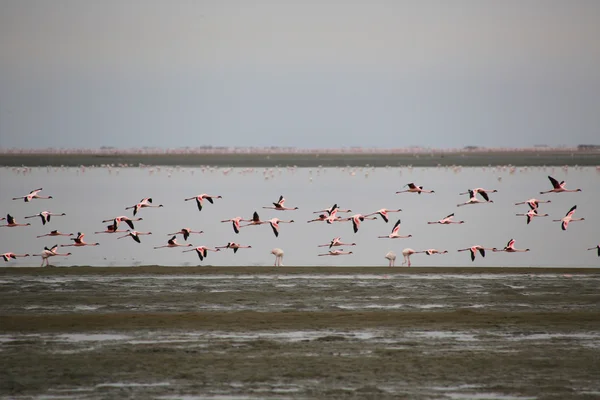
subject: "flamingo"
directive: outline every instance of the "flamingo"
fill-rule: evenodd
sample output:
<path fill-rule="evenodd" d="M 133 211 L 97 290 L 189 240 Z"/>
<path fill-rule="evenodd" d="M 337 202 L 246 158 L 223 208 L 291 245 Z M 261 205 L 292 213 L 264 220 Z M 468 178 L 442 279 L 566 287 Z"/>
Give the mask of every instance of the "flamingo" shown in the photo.
<path fill-rule="evenodd" d="M 510 239 L 507 244 L 503 249 L 493 249 L 494 252 L 508 252 L 512 253 L 517 252 L 527 252 L 531 250 L 529 249 L 515 249 L 514 246 L 515 241 L 514 239 Z"/>
<path fill-rule="evenodd" d="M 327 209 L 316 211 L 312 212 L 315 214 L 322 213 L 326 213 L 330 215 L 334 210 L 341 213 L 349 213 L 353 211 L 349 209 L 344 210 L 340 209 L 339 209 L 337 204 L 334 204 L 333 206 Z"/>
<path fill-rule="evenodd" d="M 540 200 L 533 198 L 530 199 L 526 201 L 515 203 L 515 205 L 519 205 L 528 204 L 531 209 L 536 209 L 538 208 L 540 203 L 551 203 L 551 201 L 550 200 L 544 201 L 545 200 Z"/>
<path fill-rule="evenodd" d="M 130 207 L 126 207 L 125 210 L 132 209 L 133 209 L 133 215 L 135 216 L 140 209 L 145 208 L 152 207 L 159 208 L 164 206 L 162 204 L 158 205 L 153 205 L 152 202 L 152 198 L 143 198 L 140 202 Z"/>
<path fill-rule="evenodd" d="M 7 262 L 11 259 L 15 259 L 18 257 L 27 257 L 31 255 L 27 254 L 17 254 L 12 252 L 8 252 L 1 255 L 5 262 Z"/>
<path fill-rule="evenodd" d="M 327 220 L 329 216 L 325 214 L 320 214 L 318 218 L 311 220 L 307 221 L 307 223 L 316 222 L 327 221 Z"/>
<path fill-rule="evenodd" d="M 281 194 L 278 201 L 278 202 L 271 203 L 275 206 L 271 207 L 261 207 L 264 209 L 271 209 L 283 211 L 286 210 L 296 210 L 299 208 L 297 207 L 289 208 L 284 206 L 285 199 Z"/>
<path fill-rule="evenodd" d="M 330 243 L 316 246 L 319 247 L 328 247 L 331 249 L 332 247 L 347 246 L 354 246 L 357 244 L 355 243 L 344 243 L 341 241 L 341 237 L 336 237 L 332 239 Z"/>
<path fill-rule="evenodd" d="M 389 267 L 391 267 L 395 266 L 396 254 L 395 252 L 391 251 L 389 251 L 385 256 L 384 258 L 388 259 L 389 263 Z"/>
<path fill-rule="evenodd" d="M 331 224 L 334 222 L 343 220 L 342 217 L 338 216 L 337 213 L 337 209 L 334 209 L 328 217 L 326 217 L 325 221 L 327 224 Z"/>
<path fill-rule="evenodd" d="M 274 266 L 283 266 L 282 262 L 283 260 L 284 252 L 282 249 L 278 248 L 273 248 L 270 253 L 274 255 L 275 255 L 275 261 Z"/>
<path fill-rule="evenodd" d="M 94 232 L 94 234 L 99 234 L 108 233 L 106 234 L 125 232 L 129 232 L 125 230 L 115 230 L 113 224 L 109 224 L 111 225 L 107 225 L 106 230 L 102 231 Z"/>
<path fill-rule="evenodd" d="M 235 255 L 238 249 L 247 248 L 252 248 L 252 246 L 244 246 L 234 242 L 228 242 L 227 245 L 223 246 L 218 246 L 214 248 L 219 249 L 224 248 L 233 249 Z"/>
<path fill-rule="evenodd" d="M 573 189 L 569 190 L 565 188 L 565 181 L 561 181 L 560 183 L 554 178 L 550 176 L 548 176 L 548 178 L 552 184 L 553 185 L 553 189 L 547 191 L 543 191 L 539 193 L 542 194 L 551 193 L 572 192 L 580 192 L 583 190 L 579 189 Z"/>
<path fill-rule="evenodd" d="M 553 220 L 553 222 L 562 222 L 561 227 L 563 231 L 566 231 L 568 226 L 570 222 L 579 221 L 583 221 L 586 219 L 582 218 L 573 218 L 573 216 L 577 207 L 575 204 L 568 212 L 565 217 L 562 218 L 558 220 Z"/>
<path fill-rule="evenodd" d="M 462 224 L 466 222 L 462 220 L 460 221 L 453 221 L 454 215 L 454 213 L 452 213 L 444 218 L 437 221 L 428 222 L 428 224 Z"/>
<path fill-rule="evenodd" d="M 251 223 L 244 225 L 240 225 L 240 228 L 243 227 L 255 225 L 260 225 L 265 224 L 270 222 L 268 221 L 264 221 L 260 220 L 260 218 L 257 212 L 255 211 L 253 214 L 253 218 L 249 221 L 247 221 Z"/>
<path fill-rule="evenodd" d="M 130 237 L 135 241 L 138 243 L 141 243 L 141 241 L 139 237 L 141 235 L 150 235 L 153 233 L 151 232 L 140 232 L 133 230 L 128 230 L 126 235 L 118 237 L 117 239 L 121 239 L 123 238 Z"/>
<path fill-rule="evenodd" d="M 354 233 L 358 233 L 357 232 L 360 226 L 360 223 L 365 220 L 375 220 L 378 218 L 374 217 L 367 217 L 361 214 L 355 214 L 354 216 L 346 218 L 339 218 L 338 221 L 352 221 Z M 331 215 L 330 218 L 332 217 Z"/>
<path fill-rule="evenodd" d="M 63 216 L 67 215 L 65 213 L 61 213 L 59 214 L 46 211 L 43 211 L 35 215 L 23 217 L 26 219 L 40 217 L 43 225 L 44 225 L 48 222 L 50 222 L 51 216 Z"/>
<path fill-rule="evenodd" d="M 412 266 L 411 265 L 410 259 L 411 255 L 419 253 L 423 253 L 425 251 L 416 251 L 411 248 L 406 248 L 402 250 L 403 260 L 403 261 L 402 265 L 407 264 L 408 267 Z"/>
<path fill-rule="evenodd" d="M 392 239 L 401 238 L 409 238 L 413 236 L 411 234 L 404 236 L 399 235 L 399 232 L 401 221 L 402 220 L 398 219 L 393 228 L 392 231 L 389 235 L 385 236 L 378 236 L 378 238 L 388 238 Z"/>
<path fill-rule="evenodd" d="M 42 235 L 37 236 L 37 238 L 39 238 L 47 236 L 72 236 L 75 234 L 71 233 L 67 234 L 65 233 L 61 233 L 57 230 L 52 230 L 50 233 Z"/>
<path fill-rule="evenodd" d="M 275 236 L 278 237 L 279 235 L 279 223 L 294 223 L 294 220 L 285 221 L 277 218 L 272 218 L 272 219 L 265 221 L 269 223 L 272 229 Z"/>
<path fill-rule="evenodd" d="M 435 193 L 435 191 L 431 190 L 425 190 L 424 191 L 423 186 L 417 186 L 413 183 L 409 183 L 403 187 L 409 186 L 409 189 L 401 191 L 397 191 L 396 194 L 409 192 L 410 193 L 419 193 L 417 194 L 426 193 Z"/>
<path fill-rule="evenodd" d="M 220 221 L 223 223 L 230 222 L 232 222 L 233 229 L 236 234 L 239 234 L 240 224 L 240 222 L 248 222 L 252 220 L 245 220 L 241 217 L 237 217 L 229 219 Z"/>
<path fill-rule="evenodd" d="M 100 244 L 98 242 L 94 243 L 88 243 L 83 241 L 85 234 L 79 231 L 76 238 L 71 238 L 70 240 L 74 241 L 74 243 L 65 245 L 60 245 L 60 247 L 68 247 L 72 246 L 76 247 L 91 246 L 96 246 Z"/>
<path fill-rule="evenodd" d="M 477 252 L 478 250 L 482 257 L 485 257 L 485 250 L 489 250 L 494 251 L 498 249 L 494 248 L 486 248 L 480 245 L 475 245 L 469 248 L 462 249 L 456 250 L 459 252 L 466 251 L 470 251 L 471 256 L 471 260 L 474 261 Z"/>
<path fill-rule="evenodd" d="M 39 192 L 43 190 L 43 188 L 39 188 L 39 189 L 32 190 L 29 194 L 25 195 L 26 196 L 14 197 L 13 200 L 25 199 L 24 200 L 24 202 L 29 202 L 33 199 L 51 199 L 54 197 L 50 196 L 43 196 L 39 195 Z"/>
<path fill-rule="evenodd" d="M 203 200 L 206 199 L 209 203 L 214 204 L 213 199 L 222 199 L 222 196 L 217 196 L 205 194 L 200 194 L 200 195 L 193 197 L 184 199 L 186 200 L 184 201 L 195 200 L 196 200 L 197 206 L 199 211 L 202 211 L 203 205 Z"/>
<path fill-rule="evenodd" d="M 471 190 L 469 190 L 469 193 L 470 197 L 468 201 L 464 203 L 458 204 L 457 207 L 458 207 L 471 204 L 490 203 L 493 203 L 493 200 L 487 200 L 483 201 L 476 198 L 476 193 Z"/>
<path fill-rule="evenodd" d="M 49 262 L 49 258 L 55 256 L 69 256 L 73 253 L 69 253 L 71 252 L 60 254 L 62 253 L 57 253 L 58 245 L 55 245 L 51 248 L 44 247 L 44 251 L 40 254 L 34 254 L 31 256 L 41 256 L 42 258 L 42 262 L 40 266 L 41 267 L 43 267 L 44 263 L 45 260 L 48 267 L 50 266 Z"/>
<path fill-rule="evenodd" d="M 199 246 L 189 250 L 185 250 L 182 252 L 189 252 L 196 251 L 196 252 L 202 262 L 207 256 L 208 252 L 209 251 L 219 252 L 221 250 L 219 249 L 211 249 L 205 246 Z"/>
<path fill-rule="evenodd" d="M 535 216 L 536 217 L 540 217 L 549 216 L 549 214 L 540 214 L 538 213 L 536 208 L 532 208 L 526 213 L 519 213 L 514 215 L 519 216 L 526 216 L 527 218 L 527 224 L 529 224 Z"/>
<path fill-rule="evenodd" d="M 446 250 L 441 251 L 436 249 L 428 249 L 423 252 L 427 255 L 444 254 L 448 253 L 448 251 Z"/>
<path fill-rule="evenodd" d="M 15 221 L 14 217 L 9 214 L 8 213 L 6 218 L 7 224 L 1 225 L 0 226 L 1 227 L 14 227 L 25 226 L 29 226 L 31 225 L 30 223 L 20 224 Z"/>
<path fill-rule="evenodd" d="M 488 193 L 494 193 L 499 191 L 495 190 L 492 190 L 480 188 L 474 188 L 476 189 L 471 189 L 466 192 L 460 193 L 460 195 L 470 194 L 471 190 L 476 196 L 476 194 L 480 194 L 485 201 L 489 201 L 489 198 Z"/>
<path fill-rule="evenodd" d="M 194 233 L 197 234 L 202 234 L 205 232 L 201 231 L 194 231 L 188 228 L 183 228 L 179 231 L 174 233 L 170 233 L 167 235 L 175 235 L 179 234 L 183 235 L 185 241 L 187 241 L 188 238 L 190 234 Z"/>
<path fill-rule="evenodd" d="M 368 214 L 365 215 L 365 217 L 374 215 L 379 214 L 383 220 L 387 223 L 389 222 L 388 215 L 388 213 L 397 212 L 401 212 L 402 210 L 400 209 L 392 210 L 384 208 L 382 208 L 372 213 Z"/>
<path fill-rule="evenodd" d="M 135 229 L 133 222 L 136 221 L 140 221 L 144 219 L 140 217 L 136 218 L 130 218 L 126 216 L 119 216 L 112 219 L 103 220 L 102 222 L 105 223 L 109 222 L 113 222 L 114 231 L 115 230 L 117 230 L 120 223 L 123 222 L 127 223 L 127 224 L 132 230 Z"/>
<path fill-rule="evenodd" d="M 329 250 L 329 252 L 327 253 L 322 254 L 318 254 L 318 256 L 332 256 L 349 255 L 354 253 L 351 251 L 343 251 L 343 249 L 339 249 L 341 250 Z"/>
<path fill-rule="evenodd" d="M 193 245 L 189 243 L 187 244 L 180 244 L 176 242 L 176 236 L 174 235 L 169 241 L 168 239 L 167 245 L 159 246 L 154 247 L 154 249 L 165 248 L 184 247 L 190 247 Z"/>
<path fill-rule="evenodd" d="M 594 250 L 596 249 L 597 250 L 597 254 L 599 258 L 600 256 L 600 245 L 597 245 L 597 246 L 590 248 L 586 249 L 589 251 L 590 250 Z"/>

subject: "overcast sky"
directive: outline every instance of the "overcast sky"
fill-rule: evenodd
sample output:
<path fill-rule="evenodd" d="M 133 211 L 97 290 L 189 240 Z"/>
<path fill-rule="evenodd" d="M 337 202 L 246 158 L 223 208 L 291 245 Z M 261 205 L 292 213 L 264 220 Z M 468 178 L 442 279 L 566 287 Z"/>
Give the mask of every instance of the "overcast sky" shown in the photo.
<path fill-rule="evenodd" d="M 337 147 L 348 146 L 399 147 L 416 145 L 441 148 L 475 145 L 488 146 L 575 145 L 600 141 L 600 1 L 509 0 L 505 1 L 417 0 L 413 1 L 253 0 L 137 0 L 0 0 L 0 147 L 116 147 L 251 146 Z"/>

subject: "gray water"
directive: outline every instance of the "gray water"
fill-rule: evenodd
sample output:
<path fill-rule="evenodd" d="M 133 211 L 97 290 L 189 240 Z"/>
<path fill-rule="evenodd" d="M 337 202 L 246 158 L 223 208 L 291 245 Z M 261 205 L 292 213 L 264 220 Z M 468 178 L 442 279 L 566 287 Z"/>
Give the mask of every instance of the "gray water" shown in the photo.
<path fill-rule="evenodd" d="M 430 256 L 415 254 L 411 259 L 413 266 L 549 266 L 594 267 L 600 263 L 595 251 L 585 251 L 600 242 L 598 199 L 600 192 L 600 175 L 596 168 L 353 168 L 281 168 L 265 169 L 149 167 L 135 168 L 98 167 L 94 168 L 1 168 L 0 213 L 13 215 L 18 222 L 32 222 L 30 227 L 0 228 L 0 252 L 40 253 L 45 246 L 70 243 L 67 237 L 35 238 L 54 229 L 67 233 L 84 232 L 86 242 L 100 242 L 99 247 L 61 248 L 74 254 L 69 257 L 53 257 L 52 265 L 134 266 L 139 265 L 273 265 L 274 257 L 269 253 L 273 247 L 285 250 L 284 265 L 367 266 L 388 265 L 384 256 L 389 250 L 398 253 L 397 266 L 402 262 L 401 252 L 404 248 L 449 250 L 449 254 Z M 122 215 L 132 215 L 123 208 L 133 205 L 144 197 L 152 197 L 155 204 L 164 204 L 163 208 L 142 209 L 138 214 L 143 220 L 136 223 L 136 230 L 153 232 L 152 236 L 141 236 L 141 245 L 128 238 L 117 240 L 121 234 L 93 234 L 108 225 L 100 221 Z M 353 233 L 351 222 L 327 224 L 321 222 L 305 223 L 318 215 L 311 212 L 329 207 L 334 203 L 359 213 L 369 213 L 381 208 L 402 208 L 402 213 L 392 213 L 388 224 L 381 220 L 363 222 L 357 234 Z M 183 248 L 152 249 L 167 242 L 168 234 L 184 227 L 204 231 L 203 235 L 193 235 L 187 240 L 194 245 L 224 246 L 229 240 L 253 247 L 234 253 L 230 250 L 212 253 L 201 263 L 195 252 L 183 253 Z M 235 234 L 230 223 L 218 221 L 238 216 L 248 219 L 256 209 L 263 219 L 276 217 L 295 220 L 294 224 L 280 224 L 280 236 L 276 238 L 268 225 L 247 227 Z M 478 256 L 472 263 L 468 253 L 455 250 L 477 244 L 501 248 L 513 237 L 517 248 L 531 248 L 529 253 L 488 253 L 484 259 Z M 473 187 L 483 187 L 500 191 L 490 194 L 495 203 L 473 205 L 457 208 L 457 204 L 467 200 L 469 196 L 457 194 Z M 552 199 L 551 204 L 541 204 L 540 211 L 551 216 L 537 218 L 529 225 L 514 213 L 527 212 L 528 206 L 513 204 L 531 198 Z M 327 248 L 317 248 L 339 235 L 344 242 L 356 242 L 356 246 L 343 248 L 355 252 L 349 256 L 319 257 Z M 539 191 L 551 189 L 547 175 L 567 181 L 567 188 L 581 188 L 583 192 L 540 195 Z M 224 196 L 199 212 L 194 201 L 183 200 L 202 193 Z M 578 205 L 575 217 L 584 217 L 586 221 L 570 223 L 568 231 L 562 231 L 557 221 L 574 205 Z M 25 202 L 11 199 L 43 186 L 42 195 L 52 195 L 54 199 Z M 40 219 L 22 219 L 44 210 L 68 214 L 43 226 Z M 432 194 L 394 193 L 412 181 L 436 192 Z M 297 211 L 278 211 L 261 209 L 278 200 L 279 195 L 284 195 L 288 207 L 299 206 Z M 414 236 L 406 239 L 378 239 L 377 236 L 389 234 L 397 218 L 402 220 L 400 234 Z M 466 220 L 462 225 L 428 225 L 427 221 L 438 220 L 453 212 L 456 220 Z M 29 257 L 2 263 L 6 266 L 38 266 L 42 259 Z M 185 243 L 179 235 L 178 243 Z"/>

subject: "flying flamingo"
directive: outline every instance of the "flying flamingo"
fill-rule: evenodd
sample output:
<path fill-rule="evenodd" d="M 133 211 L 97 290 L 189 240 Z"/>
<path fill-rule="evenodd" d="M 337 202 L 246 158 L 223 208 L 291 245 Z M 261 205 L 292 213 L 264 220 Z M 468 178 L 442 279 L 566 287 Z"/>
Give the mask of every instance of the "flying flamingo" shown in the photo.
<path fill-rule="evenodd" d="M 188 238 L 190 234 L 194 233 L 197 234 L 202 234 L 205 232 L 201 231 L 194 231 L 188 228 L 183 228 L 179 231 L 174 233 L 170 233 L 167 235 L 175 235 L 179 234 L 183 235 L 185 241 L 187 241 Z"/>
<path fill-rule="evenodd" d="M 13 227 L 24 226 L 28 226 L 32 225 L 30 223 L 22 224 L 16 223 L 14 217 L 9 214 L 8 213 L 6 218 L 7 224 L 1 225 L 0 226 L 1 227 Z"/>
<path fill-rule="evenodd" d="M 342 217 L 338 216 L 337 213 L 337 209 L 334 209 L 328 217 L 326 217 L 325 221 L 327 224 L 331 224 L 334 222 L 343 220 Z"/>
<path fill-rule="evenodd" d="M 75 242 L 74 243 L 65 245 L 60 245 L 60 247 L 68 247 L 72 246 L 76 247 L 91 246 L 96 246 L 100 244 L 98 242 L 94 243 L 88 243 L 83 241 L 85 234 L 78 232 L 77 236 L 78 237 L 69 239 Z"/>
<path fill-rule="evenodd" d="M 358 233 L 357 232 L 360 226 L 360 223 L 365 220 L 375 220 L 378 218 L 374 217 L 367 217 L 361 214 L 355 214 L 354 216 L 346 218 L 341 218 L 337 220 L 342 221 L 352 221 L 354 233 Z"/>
<path fill-rule="evenodd" d="M 493 200 L 487 200 L 483 201 L 476 198 L 476 193 L 471 190 L 469 190 L 469 193 L 470 197 L 468 201 L 464 203 L 458 204 L 457 207 L 458 207 L 471 204 L 490 203 L 493 203 Z"/>
<path fill-rule="evenodd" d="M 566 231 L 568 226 L 570 222 L 579 221 L 583 221 L 586 219 L 582 218 L 573 218 L 573 216 L 577 207 L 575 204 L 569 211 L 566 215 L 566 216 L 561 219 L 557 220 L 553 220 L 553 222 L 562 222 L 561 227 L 563 231 Z"/>
<path fill-rule="evenodd" d="M 333 206 L 327 209 L 316 211 L 313 212 L 314 214 L 323 213 L 331 214 L 334 210 L 341 213 L 349 213 L 353 211 L 349 209 L 344 210 L 340 209 L 339 209 L 337 204 L 334 204 Z"/>
<path fill-rule="evenodd" d="M 569 190 L 565 188 L 565 181 L 561 181 L 560 183 L 554 178 L 550 176 L 548 176 L 548 178 L 552 184 L 553 185 L 553 189 L 547 191 L 543 191 L 539 193 L 542 194 L 550 193 L 571 192 L 579 192 L 583 190 L 579 189 L 573 189 Z"/>
<path fill-rule="evenodd" d="M 182 252 L 189 252 L 196 251 L 196 252 L 199 257 L 202 262 L 204 260 L 203 259 L 207 257 L 208 251 L 220 252 L 220 249 L 211 249 L 205 246 L 199 246 L 189 250 L 185 250 Z"/>
<path fill-rule="evenodd" d="M 398 219 L 393 228 L 392 231 L 389 235 L 385 236 L 378 236 L 378 238 L 388 238 L 392 239 L 401 238 L 409 238 L 413 236 L 410 234 L 405 236 L 401 236 L 399 233 L 400 225 L 401 221 L 402 220 Z"/>
<path fill-rule="evenodd" d="M 44 251 L 40 254 L 34 254 L 31 256 L 41 256 L 42 258 L 42 262 L 40 266 L 41 267 L 43 267 L 44 263 L 45 260 L 46 262 L 46 266 L 50 266 L 49 262 L 49 258 L 55 256 L 69 256 L 73 253 L 67 252 L 69 253 L 57 253 L 58 245 L 55 245 L 51 248 L 44 247 Z"/>
<path fill-rule="evenodd" d="M 200 212 L 201 210 L 202 212 L 203 204 L 203 200 L 206 199 L 209 203 L 214 204 L 213 199 L 222 199 L 222 196 L 217 196 L 205 194 L 200 194 L 200 195 L 193 197 L 184 199 L 186 200 L 184 201 L 195 200 L 196 200 L 197 206 Z"/>
<path fill-rule="evenodd" d="M 284 252 L 282 249 L 278 248 L 273 248 L 270 253 L 274 255 L 275 255 L 275 262 L 274 266 L 283 266 L 282 262 L 283 260 Z"/>
<path fill-rule="evenodd" d="M 141 241 L 139 237 L 141 235 L 150 235 L 153 233 L 151 232 L 141 232 L 128 230 L 126 235 L 118 237 L 117 239 L 126 238 L 126 237 L 130 237 L 135 241 L 138 243 L 141 243 Z"/>
<path fill-rule="evenodd" d="M 233 242 L 228 242 L 227 245 L 223 246 L 218 246 L 214 248 L 218 249 L 225 248 L 229 249 L 233 249 L 235 255 L 238 249 L 247 248 L 252 248 L 252 246 L 243 246 L 237 243 Z"/>
<path fill-rule="evenodd" d="M 330 243 L 316 246 L 319 247 L 328 247 L 331 249 L 332 247 L 347 246 L 354 246 L 357 244 L 355 243 L 344 243 L 341 241 L 341 237 L 336 237 L 332 239 Z"/>
<path fill-rule="evenodd" d="M 454 215 L 454 213 L 452 213 L 444 218 L 437 221 L 428 222 L 428 224 L 462 224 L 466 222 L 464 221 L 453 221 Z"/>
<path fill-rule="evenodd" d="M 113 224 L 109 224 L 111 225 L 107 225 L 106 230 L 102 231 L 94 232 L 94 234 L 99 234 L 108 233 L 106 234 L 125 232 L 129 232 L 125 230 L 115 230 Z"/>
<path fill-rule="evenodd" d="M 271 207 L 261 207 L 264 209 L 284 210 L 296 210 L 299 208 L 297 207 L 289 208 L 284 206 L 285 198 L 281 195 L 279 198 L 278 202 L 271 203 L 275 206 Z"/>
<path fill-rule="evenodd" d="M 435 193 L 435 191 L 431 190 L 425 190 L 424 191 L 423 186 L 417 186 L 413 183 L 409 183 L 403 187 L 409 186 L 409 189 L 401 191 L 397 191 L 396 194 L 409 192 L 410 193 L 419 193 L 417 194 L 426 193 Z"/>
<path fill-rule="evenodd" d="M 586 249 L 589 251 L 589 250 L 593 250 L 597 249 L 597 254 L 599 258 L 600 256 L 600 245 L 597 245 L 597 246 L 590 248 Z"/>
<path fill-rule="evenodd" d="M 448 253 L 448 251 L 446 250 L 441 251 L 436 249 L 428 249 L 423 252 L 427 255 L 444 254 Z"/>
<path fill-rule="evenodd" d="M 538 213 L 536 208 L 532 208 L 526 213 L 519 213 L 515 215 L 518 216 L 526 216 L 527 218 L 527 224 L 529 224 L 535 216 L 536 217 L 542 217 L 549 216 L 549 214 L 540 214 Z"/>
<path fill-rule="evenodd" d="M 127 224 L 132 230 L 135 229 L 133 222 L 136 221 L 140 221 L 144 219 L 140 217 L 136 218 L 130 218 L 126 216 L 119 216 L 112 219 L 103 220 L 102 222 L 105 223 L 109 222 L 113 222 L 114 231 L 115 230 L 117 230 L 120 223 L 123 222 L 127 223 Z"/>
<path fill-rule="evenodd" d="M 531 250 L 529 249 L 515 249 L 514 246 L 515 240 L 511 239 L 503 249 L 493 249 L 494 252 L 508 252 L 512 253 L 517 252 L 527 252 Z"/>
<path fill-rule="evenodd" d="M 18 254 L 10 252 L 8 252 L 1 255 L 5 262 L 7 262 L 11 259 L 15 259 L 18 257 L 27 257 L 30 255 L 28 254 Z"/>
<path fill-rule="evenodd" d="M 540 203 L 551 203 L 551 201 L 550 200 L 544 201 L 545 200 L 540 200 L 533 198 L 530 199 L 526 201 L 515 203 L 515 205 L 520 205 L 525 204 L 529 205 L 530 209 L 536 209 L 538 208 Z"/>
<path fill-rule="evenodd" d="M 47 236 L 72 236 L 75 234 L 71 233 L 67 234 L 63 233 L 61 233 L 57 230 L 52 230 L 50 233 L 42 235 L 37 236 L 37 238 L 39 238 Z"/>
<path fill-rule="evenodd" d="M 384 208 L 383 208 L 369 214 L 364 215 L 366 216 L 364 217 L 371 216 L 377 214 L 379 214 L 383 220 L 384 220 L 387 224 L 389 220 L 388 217 L 388 213 L 397 212 L 401 212 L 402 210 L 400 209 L 392 210 Z"/>
<path fill-rule="evenodd" d="M 476 194 L 480 194 L 485 201 L 489 201 L 489 198 L 488 193 L 494 193 L 498 191 L 496 189 L 492 190 L 480 188 L 474 188 L 476 189 L 471 189 L 466 192 L 460 193 L 459 195 L 471 194 L 471 190 L 476 196 Z"/>
<path fill-rule="evenodd" d="M 33 199 L 52 199 L 52 196 L 42 196 L 38 193 L 44 189 L 40 188 L 38 189 L 33 190 L 28 194 L 24 196 L 16 197 L 12 199 L 15 200 L 24 199 L 24 202 L 29 202 Z"/>
<path fill-rule="evenodd" d="M 485 257 L 485 250 L 489 250 L 494 251 L 498 249 L 494 248 L 486 248 L 480 245 L 475 245 L 471 247 L 463 249 L 459 249 L 458 252 L 466 251 L 470 251 L 471 256 L 471 260 L 474 261 L 477 252 L 478 250 L 482 257 Z"/>
<path fill-rule="evenodd" d="M 327 221 L 327 220 L 329 216 L 325 214 L 320 214 L 318 218 L 311 220 L 307 221 L 308 223 L 315 222 Z"/>
<path fill-rule="evenodd" d="M 46 211 L 43 211 L 35 215 L 23 217 L 26 219 L 40 217 L 43 225 L 44 225 L 48 222 L 50 222 L 51 216 L 63 216 L 67 215 L 65 213 L 61 213 L 59 214 Z"/>
<path fill-rule="evenodd" d="M 164 206 L 162 204 L 158 205 L 153 205 L 152 202 L 152 198 L 143 198 L 140 202 L 130 207 L 126 207 L 125 210 L 132 209 L 133 209 L 133 215 L 135 216 L 140 209 L 145 208 L 152 207 L 159 208 Z"/>
<path fill-rule="evenodd" d="M 351 251 L 344 251 L 341 249 L 339 250 L 329 250 L 329 252 L 324 254 L 318 254 L 318 256 L 332 256 L 349 255 L 354 253 Z"/>
<path fill-rule="evenodd" d="M 293 220 L 285 221 L 277 218 L 272 218 L 272 219 L 265 221 L 269 223 L 272 229 L 275 236 L 278 237 L 279 235 L 279 223 L 292 223 L 295 221 Z"/>
<path fill-rule="evenodd" d="M 232 222 L 233 229 L 236 234 L 239 234 L 240 224 L 240 222 L 248 222 L 252 220 L 245 220 L 241 217 L 237 217 L 229 219 L 220 221 L 223 223 L 230 222 Z"/>
<path fill-rule="evenodd" d="M 176 236 L 174 235 L 169 241 L 168 239 L 167 245 L 159 246 L 154 247 L 154 249 L 165 248 L 184 247 L 190 247 L 193 245 L 191 244 L 180 244 L 176 242 Z"/>
<path fill-rule="evenodd" d="M 260 225 L 269 223 L 269 221 L 264 221 L 260 220 L 260 218 L 257 212 L 255 211 L 253 214 L 253 218 L 249 221 L 247 221 L 251 223 L 244 225 L 240 225 L 240 228 L 243 227 L 255 225 Z"/>

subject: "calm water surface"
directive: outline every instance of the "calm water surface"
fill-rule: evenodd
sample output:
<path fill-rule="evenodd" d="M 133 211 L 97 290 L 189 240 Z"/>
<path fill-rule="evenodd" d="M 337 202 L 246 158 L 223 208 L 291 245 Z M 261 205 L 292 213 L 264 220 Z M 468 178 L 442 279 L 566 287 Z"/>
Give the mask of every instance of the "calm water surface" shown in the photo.
<path fill-rule="evenodd" d="M 600 243 L 598 199 L 600 195 L 600 175 L 595 168 L 519 168 L 514 170 L 491 168 L 315 168 L 309 169 L 151 168 L 99 168 L 34 168 L 23 174 L 23 169 L 1 168 L 0 213 L 13 215 L 18 222 L 32 222 L 30 227 L 0 228 L 0 252 L 39 253 L 46 246 L 70 243 L 67 237 L 35 238 L 54 229 L 68 233 L 84 232 L 86 242 L 99 242 L 100 246 L 59 249 L 74 253 L 69 258 L 53 257 L 52 265 L 132 266 L 148 264 L 169 265 L 270 265 L 275 261 L 270 250 L 276 246 L 285 250 L 284 265 L 315 265 L 366 266 L 387 265 L 384 255 L 390 250 L 400 254 L 396 264 L 401 265 L 403 248 L 449 250 L 449 254 L 430 256 L 416 254 L 411 259 L 414 266 L 551 266 L 594 267 L 600 264 L 595 252 L 585 250 Z M 136 230 L 153 232 L 152 236 L 143 236 L 141 245 L 128 238 L 117 240 L 122 234 L 93 234 L 106 228 L 103 219 L 132 214 L 125 209 L 144 197 L 152 197 L 155 204 L 164 204 L 163 208 L 142 209 L 137 215 L 144 220 L 135 223 Z M 362 214 L 371 213 L 380 208 L 402 208 L 402 212 L 392 214 L 388 224 L 381 219 L 363 222 L 357 234 L 353 233 L 351 221 L 329 225 L 321 222 L 306 223 L 318 215 L 311 212 L 329 207 L 334 203 Z M 170 234 L 184 227 L 204 231 L 203 235 L 193 235 L 187 240 L 194 245 L 224 246 L 229 240 L 253 247 L 234 254 L 231 250 L 212 253 L 202 263 L 194 252 L 184 253 L 182 248 L 152 249 L 166 243 Z M 238 216 L 249 218 L 256 209 L 263 220 L 274 217 L 296 220 L 294 224 L 280 224 L 280 236 L 276 238 L 268 225 L 247 227 L 235 235 L 230 224 L 219 221 Z M 510 238 L 516 239 L 516 248 L 531 248 L 529 253 L 488 253 L 485 259 L 478 257 L 472 263 L 467 252 L 458 253 L 456 249 L 479 245 L 502 248 Z M 553 203 L 540 205 L 541 212 L 551 216 L 537 218 L 529 225 L 514 213 L 526 212 L 528 207 L 513 204 L 531 198 L 550 199 Z M 495 203 L 456 207 L 469 198 L 457 194 L 473 187 L 499 190 L 491 196 Z M 317 248 L 339 235 L 344 242 L 356 242 L 356 246 L 343 248 L 355 252 L 350 256 L 318 257 L 326 248 Z M 567 182 L 567 188 L 581 188 L 583 192 L 540 195 L 539 191 L 551 189 L 547 174 Z M 10 200 L 40 186 L 44 188 L 42 194 L 54 196 L 49 200 L 35 200 L 29 203 Z M 563 232 L 559 223 L 551 220 L 562 218 L 572 205 L 577 205 L 576 217 L 584 217 L 586 221 L 573 223 Z M 224 196 L 198 211 L 195 202 L 183 200 L 202 193 Z M 435 194 L 394 194 L 407 183 L 412 182 L 434 190 Z M 389 234 L 397 218 L 402 219 L 401 234 L 414 236 L 407 239 L 378 239 L 377 236 Z M 278 199 L 279 195 L 285 195 L 287 207 L 299 206 L 298 210 L 285 212 L 262 209 Z M 45 210 L 68 215 L 54 218 L 43 227 L 40 218 L 23 219 Z M 435 221 L 455 212 L 455 220 L 466 220 L 462 225 L 428 225 L 426 221 Z M 12 260 L 2 266 L 39 266 L 41 257 Z M 182 237 L 178 235 L 178 242 L 185 243 Z"/>

